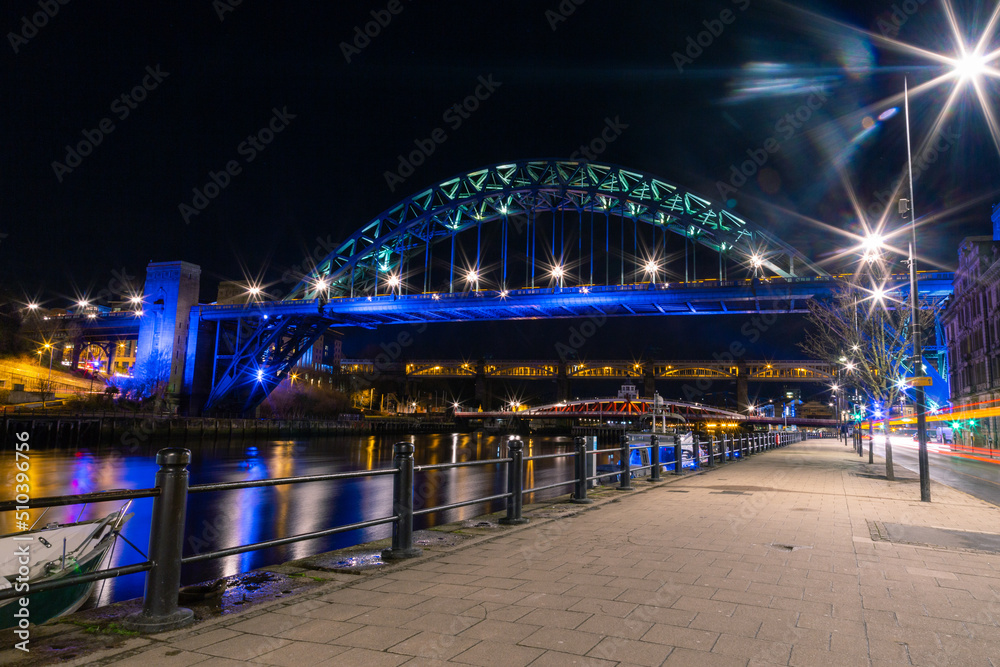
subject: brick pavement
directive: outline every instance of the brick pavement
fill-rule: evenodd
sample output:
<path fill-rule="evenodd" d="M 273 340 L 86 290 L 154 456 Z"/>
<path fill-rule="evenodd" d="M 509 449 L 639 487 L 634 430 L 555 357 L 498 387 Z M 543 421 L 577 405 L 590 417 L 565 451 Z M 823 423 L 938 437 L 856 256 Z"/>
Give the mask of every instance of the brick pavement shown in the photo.
<path fill-rule="evenodd" d="M 876 541 L 878 522 L 1000 533 L 1000 509 L 945 486 L 933 483 L 931 504 L 920 503 L 915 481 L 890 482 L 857 475 L 875 471 L 835 440 L 803 442 L 703 474 L 652 485 L 637 480 L 638 492 L 619 492 L 615 498 L 560 519 L 536 522 L 469 546 L 411 561 L 391 570 L 325 586 L 315 592 L 267 604 L 243 614 L 214 619 L 183 630 L 132 640 L 110 654 L 96 654 L 66 664 L 113 664 L 119 667 L 219 667 L 248 663 L 302 667 L 321 665 L 376 667 L 456 664 L 489 666 L 620 665 L 976 665 L 1000 667 L 1000 554 Z"/>

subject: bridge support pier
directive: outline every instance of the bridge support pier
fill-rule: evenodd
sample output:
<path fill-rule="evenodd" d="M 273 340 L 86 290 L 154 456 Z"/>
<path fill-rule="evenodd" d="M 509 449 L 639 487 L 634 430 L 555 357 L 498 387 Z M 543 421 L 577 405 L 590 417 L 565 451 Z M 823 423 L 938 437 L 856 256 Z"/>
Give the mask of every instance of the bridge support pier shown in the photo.
<path fill-rule="evenodd" d="M 653 362 L 649 361 L 643 363 L 643 397 L 649 399 L 653 398 L 656 392 L 655 385 L 655 368 Z"/>
<path fill-rule="evenodd" d="M 737 377 L 737 410 L 741 413 L 746 413 L 749 406 L 748 393 L 748 380 L 746 374 L 746 366 L 739 366 L 739 374 Z"/>
<path fill-rule="evenodd" d="M 567 365 L 565 361 L 560 361 L 558 366 L 557 385 L 557 401 L 567 401 L 570 397 L 570 386 L 567 369 Z"/>
<path fill-rule="evenodd" d="M 483 410 L 488 412 L 492 407 L 492 389 L 490 381 L 486 376 L 485 369 L 485 364 L 483 360 L 479 360 L 476 365 L 475 386 L 475 400 L 479 402 Z"/>

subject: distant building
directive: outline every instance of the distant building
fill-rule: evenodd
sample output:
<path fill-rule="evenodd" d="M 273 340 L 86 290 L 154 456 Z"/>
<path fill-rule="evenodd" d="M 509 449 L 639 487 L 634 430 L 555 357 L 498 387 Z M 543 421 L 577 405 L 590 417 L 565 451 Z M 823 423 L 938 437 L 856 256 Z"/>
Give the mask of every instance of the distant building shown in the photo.
<path fill-rule="evenodd" d="M 1000 407 L 1000 204 L 994 206 L 992 216 L 994 236 L 967 237 L 959 246 L 959 264 L 954 281 L 954 293 L 940 319 L 947 335 L 950 370 L 950 398 L 956 413 L 953 423 L 958 425 L 954 436 L 956 444 L 997 448 L 1000 417 L 982 417 L 973 411 Z"/>
<path fill-rule="evenodd" d="M 618 392 L 618 398 L 629 400 L 633 400 L 638 398 L 638 394 L 636 385 L 630 384 L 623 384 Z"/>

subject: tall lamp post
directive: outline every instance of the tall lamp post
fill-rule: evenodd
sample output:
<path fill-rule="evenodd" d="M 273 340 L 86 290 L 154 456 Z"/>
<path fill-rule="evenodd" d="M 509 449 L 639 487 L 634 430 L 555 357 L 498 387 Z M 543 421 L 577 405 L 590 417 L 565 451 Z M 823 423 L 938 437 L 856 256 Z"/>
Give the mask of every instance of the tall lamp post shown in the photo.
<path fill-rule="evenodd" d="M 910 217 L 911 238 L 909 244 L 909 268 L 911 313 L 912 346 L 913 354 L 914 398 L 916 410 L 918 445 L 918 461 L 921 502 L 931 502 L 926 428 L 925 391 L 923 383 L 922 332 L 920 323 L 917 268 L 915 215 L 913 177 L 908 98 L 908 82 L 904 77 L 904 102 L 910 198 L 908 209 Z M 907 209 L 906 202 L 900 201 L 900 212 L 905 213 Z"/>
<path fill-rule="evenodd" d="M 45 409 L 46 396 L 51 386 L 51 380 L 52 362 L 53 352 L 51 343 L 45 343 L 43 347 L 49 354 L 49 360 L 48 375 L 46 385 L 43 389 L 42 396 L 42 408 Z"/>

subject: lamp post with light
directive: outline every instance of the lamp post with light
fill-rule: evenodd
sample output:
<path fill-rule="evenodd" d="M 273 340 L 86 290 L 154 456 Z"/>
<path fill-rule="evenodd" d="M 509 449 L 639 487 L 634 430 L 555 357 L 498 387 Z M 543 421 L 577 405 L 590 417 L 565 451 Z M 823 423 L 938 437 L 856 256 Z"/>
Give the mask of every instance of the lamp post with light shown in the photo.
<path fill-rule="evenodd" d="M 48 351 L 49 357 L 49 362 L 47 379 L 45 389 L 44 387 L 42 398 L 42 408 L 45 409 L 46 396 L 51 387 L 51 378 L 53 355 L 52 343 L 44 343 L 44 349 Z"/>
<path fill-rule="evenodd" d="M 899 209 L 901 214 L 909 213 L 911 236 L 909 243 L 909 268 L 912 350 L 913 356 L 914 398 L 917 422 L 918 452 L 918 462 L 921 502 L 930 502 L 929 460 L 928 459 L 925 403 L 926 399 L 923 381 L 922 334 L 920 322 L 916 246 L 916 237 L 913 178 L 908 99 L 908 82 L 904 78 L 904 101 L 906 132 L 908 176 L 910 195 L 909 201 L 901 199 Z"/>

